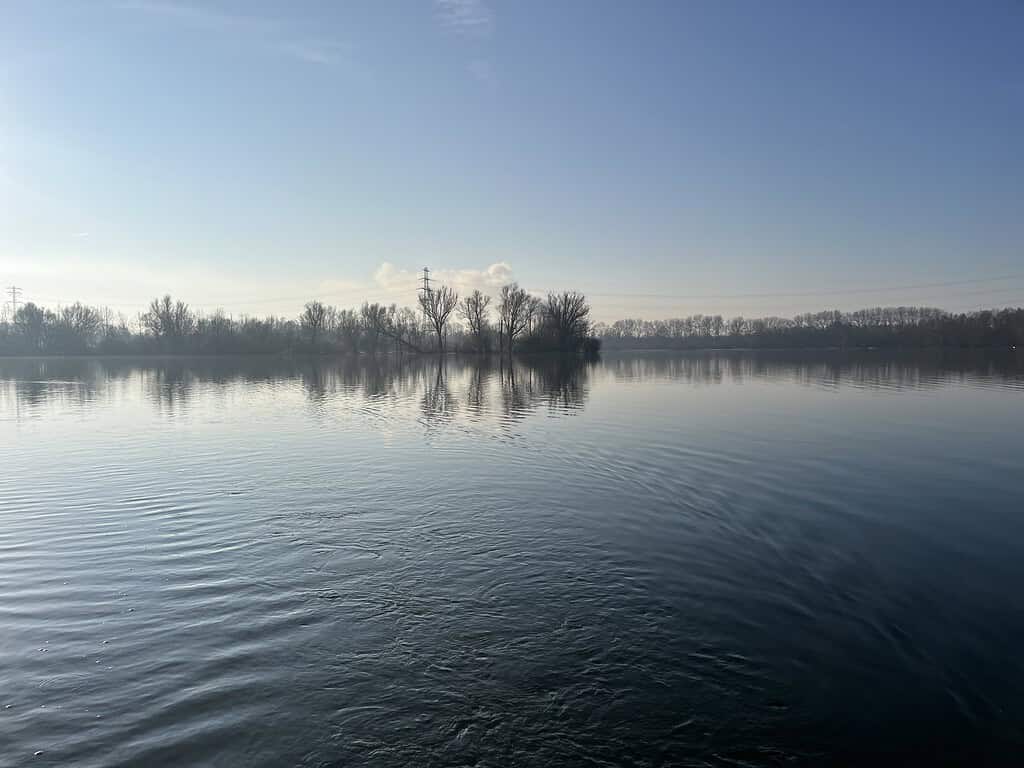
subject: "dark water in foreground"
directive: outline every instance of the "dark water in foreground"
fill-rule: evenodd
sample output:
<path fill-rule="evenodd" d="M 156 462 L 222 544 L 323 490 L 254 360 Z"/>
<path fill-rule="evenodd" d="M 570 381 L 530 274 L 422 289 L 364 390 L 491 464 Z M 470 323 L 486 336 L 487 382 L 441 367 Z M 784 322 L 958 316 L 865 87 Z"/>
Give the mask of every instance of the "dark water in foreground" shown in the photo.
<path fill-rule="evenodd" d="M 1020 358 L 622 354 L 573 370 L 517 366 L 514 373 L 459 360 L 289 363 L 262 361 L 0 361 L 0 764 L 82 766 L 763 765 L 895 760 L 908 764 L 1018 764 L 1024 746 L 1024 370 Z"/>

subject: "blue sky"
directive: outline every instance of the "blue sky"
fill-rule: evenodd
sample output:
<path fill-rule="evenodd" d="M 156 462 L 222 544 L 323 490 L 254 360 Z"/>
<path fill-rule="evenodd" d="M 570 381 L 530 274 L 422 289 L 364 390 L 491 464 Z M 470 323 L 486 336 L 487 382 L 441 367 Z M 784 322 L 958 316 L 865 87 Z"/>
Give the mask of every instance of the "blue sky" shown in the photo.
<path fill-rule="evenodd" d="M 130 311 L 165 289 L 204 309 L 294 314 L 307 296 L 346 306 L 373 299 L 413 303 L 415 272 L 426 263 L 458 287 L 492 289 L 508 278 L 536 290 L 575 288 L 590 293 L 598 318 L 692 314 L 784 314 L 835 306 L 928 302 L 956 309 L 1024 302 L 1024 3 L 655 2 L 446 0 L 411 2 L 180 2 L 169 0 L 0 3 L 0 282 L 21 285 L 27 298 L 47 303 L 87 300 Z"/>

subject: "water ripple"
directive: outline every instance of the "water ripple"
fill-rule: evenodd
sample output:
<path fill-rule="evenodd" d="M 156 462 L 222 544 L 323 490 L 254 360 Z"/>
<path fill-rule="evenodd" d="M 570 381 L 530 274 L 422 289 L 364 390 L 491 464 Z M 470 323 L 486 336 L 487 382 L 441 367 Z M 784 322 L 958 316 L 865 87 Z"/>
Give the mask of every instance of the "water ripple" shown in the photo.
<path fill-rule="evenodd" d="M 1019 450 L 1024 380 L 1018 362 L 822 354 L 816 358 L 730 354 L 610 356 L 595 366 L 493 365 L 464 360 L 298 361 L 0 361 L 0 765 L 759 765 L 875 762 L 882 753 L 929 765 L 953 754 L 992 765 L 1024 743 L 1024 665 L 1017 652 L 1024 628 L 1017 592 L 1024 581 L 1024 461 Z"/>

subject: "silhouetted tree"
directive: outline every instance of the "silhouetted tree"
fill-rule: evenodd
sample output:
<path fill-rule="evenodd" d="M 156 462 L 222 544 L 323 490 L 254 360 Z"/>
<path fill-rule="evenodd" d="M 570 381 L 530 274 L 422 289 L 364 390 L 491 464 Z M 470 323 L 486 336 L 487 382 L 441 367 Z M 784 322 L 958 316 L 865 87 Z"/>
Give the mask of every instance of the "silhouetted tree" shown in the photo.
<path fill-rule="evenodd" d="M 491 301 L 491 297 L 484 295 L 480 290 L 475 290 L 464 298 L 459 307 L 459 313 L 468 325 L 470 333 L 474 338 L 476 351 L 481 352 L 485 351 L 485 335 L 488 324 L 488 307 Z"/>
<path fill-rule="evenodd" d="M 397 334 L 397 340 L 404 347 L 413 351 L 421 351 L 423 333 L 419 315 L 412 309 L 408 307 L 400 307 L 394 315 L 394 327 Z"/>
<path fill-rule="evenodd" d="M 337 311 L 333 330 L 336 338 L 347 352 L 358 352 L 358 343 L 360 332 L 360 317 L 354 310 L 342 309 Z"/>
<path fill-rule="evenodd" d="M 426 316 L 437 336 L 439 352 L 444 352 L 444 340 L 445 330 L 449 317 L 458 304 L 458 294 L 446 285 L 441 287 L 421 292 L 420 297 L 420 304 Z"/>
<path fill-rule="evenodd" d="M 65 354 L 83 353 L 93 346 L 103 325 L 103 320 L 100 310 L 76 303 L 69 306 L 61 308 L 52 319 L 48 342 L 49 350 Z"/>
<path fill-rule="evenodd" d="M 148 312 L 143 315 L 141 319 L 143 327 L 155 336 L 165 348 L 177 350 L 181 349 L 185 337 L 192 332 L 195 326 L 195 318 L 188 305 L 181 301 L 174 301 L 168 293 L 160 299 L 154 299 L 151 303 Z"/>
<path fill-rule="evenodd" d="M 222 309 L 217 309 L 209 316 L 197 318 L 196 325 L 197 347 L 202 352 L 215 354 L 227 351 L 231 348 L 237 332 L 236 326 L 226 315 Z"/>
<path fill-rule="evenodd" d="M 367 303 L 363 305 L 361 312 L 362 317 L 375 336 L 382 335 L 394 341 L 397 349 L 404 347 L 414 351 L 421 351 L 414 341 L 418 329 L 418 323 L 414 312 L 405 308 L 400 311 L 395 303 L 388 306 L 375 303 L 371 304 Z"/>
<path fill-rule="evenodd" d="M 300 324 L 311 346 L 315 347 L 326 326 L 329 313 L 328 308 L 319 301 L 311 301 L 306 303 L 303 311 L 300 316 Z"/>
<path fill-rule="evenodd" d="M 556 339 L 559 351 L 565 353 L 578 350 L 589 331 L 588 319 L 590 308 L 582 294 L 570 291 L 557 294 L 549 294 L 545 307 L 545 320 Z"/>
<path fill-rule="evenodd" d="M 525 290 L 519 287 L 515 282 L 501 287 L 499 298 L 498 310 L 500 326 L 499 332 L 505 339 L 505 346 L 510 354 L 513 350 L 515 342 L 529 327 L 536 307 L 536 302 Z"/>
<path fill-rule="evenodd" d="M 28 352 L 45 351 L 48 332 L 55 318 L 53 313 L 30 302 L 18 308 L 13 317 L 15 329 L 21 337 Z"/>

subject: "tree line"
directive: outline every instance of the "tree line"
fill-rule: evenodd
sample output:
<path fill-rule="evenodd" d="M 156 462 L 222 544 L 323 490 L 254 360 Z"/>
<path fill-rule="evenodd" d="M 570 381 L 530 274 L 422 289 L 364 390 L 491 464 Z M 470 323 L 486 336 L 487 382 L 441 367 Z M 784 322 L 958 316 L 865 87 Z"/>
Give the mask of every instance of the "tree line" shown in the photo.
<path fill-rule="evenodd" d="M 539 297 L 513 283 L 502 287 L 495 298 L 476 290 L 462 297 L 448 285 L 419 293 L 419 308 L 367 302 L 358 308 L 341 308 L 310 300 L 297 317 L 230 317 L 222 309 L 206 314 L 168 295 L 151 300 L 147 310 L 132 320 L 103 308 L 77 303 L 52 310 L 29 302 L 0 317 L 0 355 L 73 354 L 239 354 L 424 352 L 527 353 L 595 354 L 601 344 L 608 348 L 877 347 L 1024 347 L 1024 308 L 952 313 L 933 307 L 877 307 L 848 312 L 833 310 L 782 317 L 751 318 L 701 314 L 662 320 L 623 319 L 610 324 L 590 322 L 590 308 L 583 294 L 570 291 Z"/>
<path fill-rule="evenodd" d="M 380 352 L 470 352 L 474 353 L 557 352 L 564 355 L 595 354 L 600 342 L 591 335 L 590 308 L 582 294 L 570 290 L 540 298 L 513 283 L 502 287 L 495 298 L 476 290 L 462 297 L 452 288 L 444 285 L 420 292 L 418 309 L 366 302 L 357 309 L 335 307 L 319 301 L 307 302 L 298 317 L 233 317 L 220 310 L 209 313 L 196 312 L 188 303 L 168 295 L 153 299 L 145 312 L 132 319 L 103 308 L 77 303 L 52 310 L 29 302 L 0 318 L 0 355 L 262 354 L 313 353 L 374 354 Z"/>
<path fill-rule="evenodd" d="M 1024 309 L 1012 308 L 953 313 L 931 307 L 900 306 L 867 308 L 849 312 L 834 310 L 801 314 L 794 317 L 724 318 L 720 315 L 699 315 L 663 320 L 628 319 L 594 326 L 594 332 L 607 348 L 713 348 L 768 347 L 789 348 L 812 347 L 1003 347 L 1024 346 Z"/>

